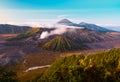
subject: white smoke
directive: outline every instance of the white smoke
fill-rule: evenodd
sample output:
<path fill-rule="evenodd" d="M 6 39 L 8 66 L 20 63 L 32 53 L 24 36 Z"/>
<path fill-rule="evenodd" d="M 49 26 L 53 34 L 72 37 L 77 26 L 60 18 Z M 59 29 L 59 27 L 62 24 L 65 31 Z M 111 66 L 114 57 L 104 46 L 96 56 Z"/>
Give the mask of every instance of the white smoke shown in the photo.
<path fill-rule="evenodd" d="M 40 39 L 43 39 L 48 37 L 49 35 L 50 34 L 46 31 L 47 32 L 42 32 L 41 37 L 40 35 Z"/>
<path fill-rule="evenodd" d="M 71 29 L 68 30 L 71 31 L 74 31 L 73 27 L 74 28 L 84 29 L 82 28 L 84 27 L 77 27 L 73 26 L 61 25 L 57 24 L 53 26 L 53 27 L 57 28 L 56 29 L 50 32 L 47 31 L 43 32 L 42 33 L 40 37 L 40 39 L 44 39 L 52 35 L 56 35 L 55 34 L 59 35 L 65 33 L 67 31 L 68 31 L 67 27 L 68 28 L 73 28 Z"/>
<path fill-rule="evenodd" d="M 48 37 L 52 35 L 58 34 L 59 35 L 65 33 L 67 30 L 67 28 L 56 28 L 56 29 L 50 32 L 48 32 L 46 31 L 41 34 L 40 39 L 43 39 Z"/>

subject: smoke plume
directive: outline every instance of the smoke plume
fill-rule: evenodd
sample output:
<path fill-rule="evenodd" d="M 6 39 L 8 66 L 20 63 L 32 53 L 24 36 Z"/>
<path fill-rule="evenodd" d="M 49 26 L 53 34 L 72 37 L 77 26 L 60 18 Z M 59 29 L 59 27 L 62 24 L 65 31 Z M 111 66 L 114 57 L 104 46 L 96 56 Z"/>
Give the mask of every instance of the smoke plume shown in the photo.
<path fill-rule="evenodd" d="M 62 34 L 66 32 L 67 28 L 56 28 L 56 29 L 50 32 L 48 32 L 46 31 L 41 34 L 40 39 L 43 39 L 48 37 L 52 35 L 58 34 L 58 35 Z"/>
<path fill-rule="evenodd" d="M 77 28 L 82 29 L 84 27 L 77 27 L 73 26 L 61 25 L 57 24 L 54 26 L 52 26 L 56 28 L 56 29 L 50 32 L 47 31 L 43 32 L 42 33 L 40 37 L 40 39 L 44 39 L 52 35 L 56 35 L 54 34 L 60 35 L 68 31 L 75 31 L 74 30 L 74 28 Z M 68 30 L 68 28 L 72 28 L 70 29 Z"/>

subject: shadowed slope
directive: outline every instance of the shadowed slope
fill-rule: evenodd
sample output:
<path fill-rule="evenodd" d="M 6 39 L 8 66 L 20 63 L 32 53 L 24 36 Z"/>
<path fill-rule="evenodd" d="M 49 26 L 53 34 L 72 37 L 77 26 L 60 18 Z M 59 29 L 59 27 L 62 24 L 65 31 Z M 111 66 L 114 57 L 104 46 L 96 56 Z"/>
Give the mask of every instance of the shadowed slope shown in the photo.
<path fill-rule="evenodd" d="M 30 29 L 32 28 L 28 26 L 20 26 L 14 25 L 4 24 L 0 24 L 0 34 L 17 34 L 22 33 Z"/>
<path fill-rule="evenodd" d="M 67 51 L 71 50 L 82 49 L 83 47 L 79 45 L 80 44 L 73 42 L 75 41 L 68 39 L 70 38 L 60 36 L 56 36 L 55 38 L 46 43 L 42 46 L 44 49 L 56 51 Z"/>

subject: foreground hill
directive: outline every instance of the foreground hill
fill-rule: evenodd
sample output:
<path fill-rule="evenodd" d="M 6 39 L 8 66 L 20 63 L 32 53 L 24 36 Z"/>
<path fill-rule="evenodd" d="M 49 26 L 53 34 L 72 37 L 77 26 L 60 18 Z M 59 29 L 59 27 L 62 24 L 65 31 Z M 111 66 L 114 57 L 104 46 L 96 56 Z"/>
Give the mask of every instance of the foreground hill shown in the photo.
<path fill-rule="evenodd" d="M 25 26 L 19 26 L 6 24 L 0 24 L 0 34 L 15 34 L 22 33 L 30 29 L 31 29 L 31 27 Z"/>
<path fill-rule="evenodd" d="M 56 36 L 56 37 L 46 43 L 41 47 L 48 50 L 59 51 L 69 51 L 73 50 L 84 49 L 85 46 L 83 46 L 77 43 L 72 40 L 69 39 L 69 38 L 62 36 Z"/>
<path fill-rule="evenodd" d="M 38 82 L 43 82 L 41 81 L 48 82 L 119 82 L 120 80 L 119 74 L 120 72 L 120 49 L 111 49 L 110 51 L 98 53 L 96 54 L 90 55 L 84 56 L 86 55 L 74 55 L 66 57 L 63 57 L 56 61 L 43 75 L 36 76 L 40 78 L 38 78 L 34 79 Z"/>

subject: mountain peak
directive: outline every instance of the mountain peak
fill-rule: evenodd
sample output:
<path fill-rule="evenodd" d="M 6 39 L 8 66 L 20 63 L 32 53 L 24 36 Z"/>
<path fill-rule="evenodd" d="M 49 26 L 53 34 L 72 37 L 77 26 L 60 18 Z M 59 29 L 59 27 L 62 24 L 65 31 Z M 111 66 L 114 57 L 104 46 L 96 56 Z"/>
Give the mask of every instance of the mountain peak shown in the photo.
<path fill-rule="evenodd" d="M 73 23 L 67 19 L 63 19 L 58 22 L 59 23 Z"/>
<path fill-rule="evenodd" d="M 64 36 L 57 36 L 51 40 L 43 45 L 42 48 L 45 49 L 55 51 L 70 51 L 79 49 L 83 49 L 83 47 L 74 41 Z"/>
<path fill-rule="evenodd" d="M 83 25 L 87 24 L 89 23 L 83 22 L 82 22 L 78 24 Z"/>

